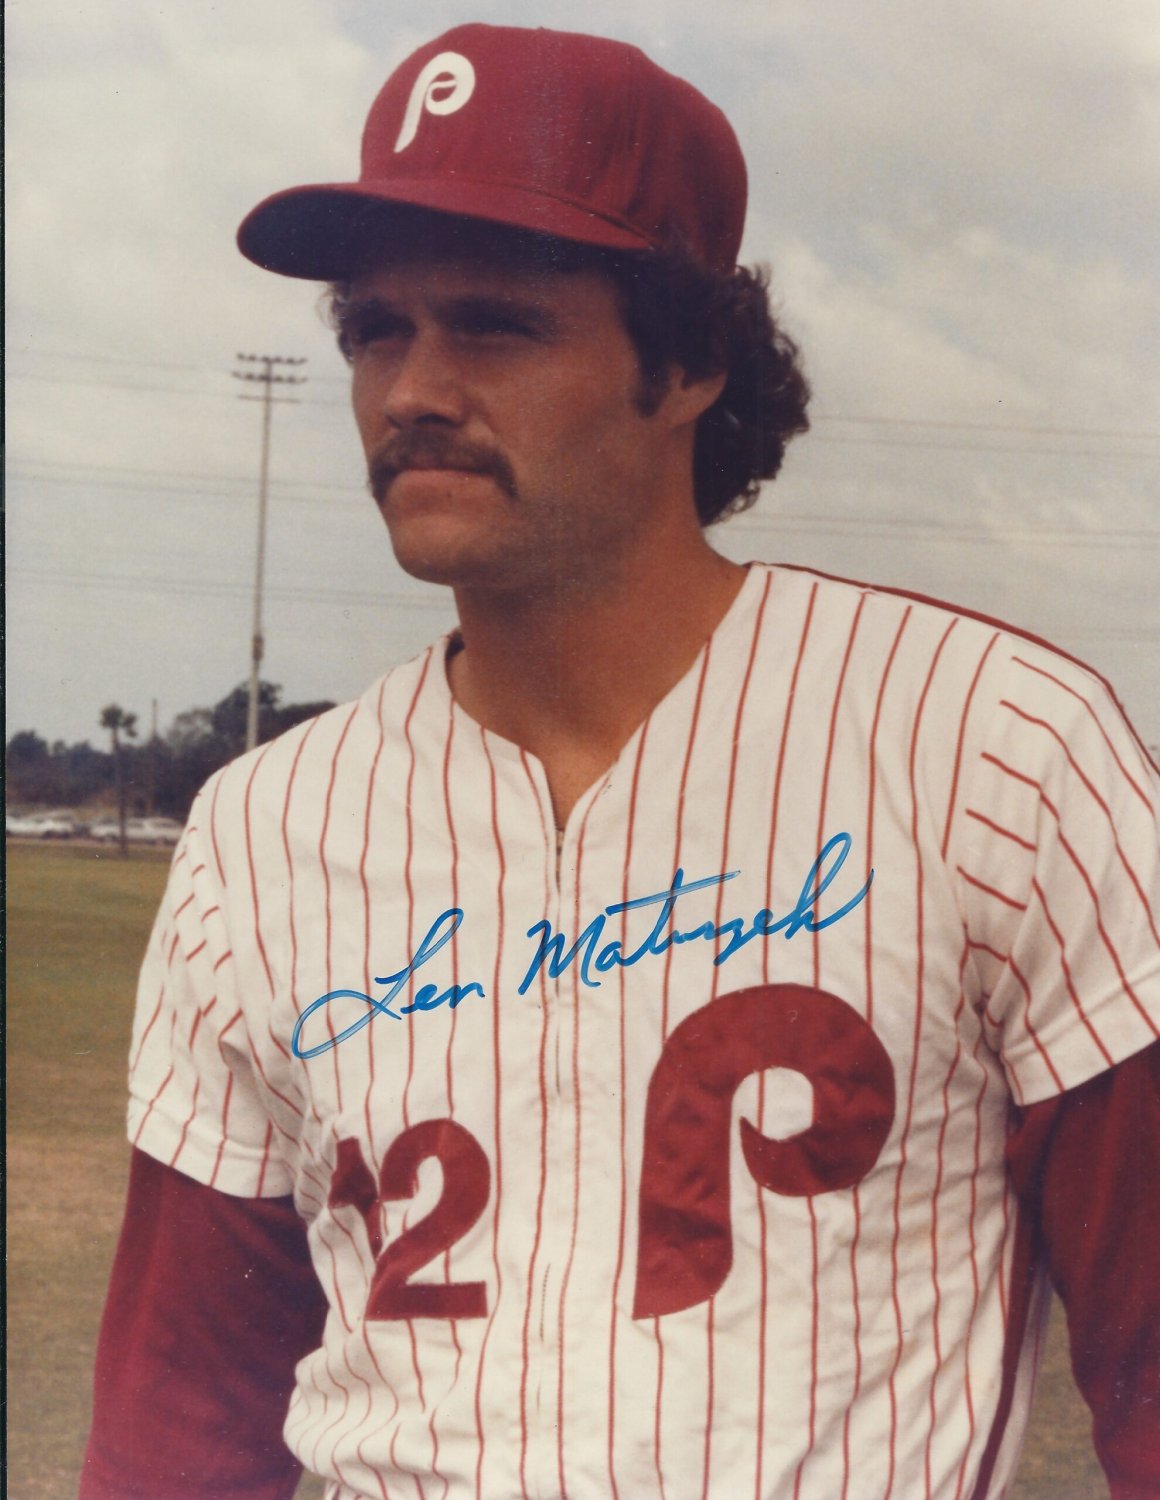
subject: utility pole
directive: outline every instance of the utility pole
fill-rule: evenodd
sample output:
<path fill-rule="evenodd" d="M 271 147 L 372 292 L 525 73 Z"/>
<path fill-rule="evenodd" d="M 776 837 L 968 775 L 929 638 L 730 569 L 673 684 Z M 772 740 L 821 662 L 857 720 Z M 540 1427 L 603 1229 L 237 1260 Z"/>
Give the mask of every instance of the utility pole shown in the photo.
<path fill-rule="evenodd" d="M 261 365 L 261 372 L 234 370 L 233 378 L 262 384 L 262 396 L 244 396 L 239 399 L 262 400 L 263 412 L 253 626 L 251 641 L 251 666 L 247 718 L 246 749 L 253 749 L 257 745 L 261 663 L 264 653 L 264 641 L 262 629 L 262 598 L 265 560 L 271 408 L 274 401 L 292 402 L 294 398 L 274 398 L 274 385 L 301 385 L 306 377 L 274 374 L 274 366 L 300 366 L 306 364 L 305 358 L 298 358 L 240 353 L 236 356 L 239 361 Z"/>
<path fill-rule="evenodd" d="M 148 748 L 147 767 L 147 791 L 146 812 L 151 818 L 156 812 L 156 794 L 158 751 L 158 699 L 152 698 L 152 730 Z"/>

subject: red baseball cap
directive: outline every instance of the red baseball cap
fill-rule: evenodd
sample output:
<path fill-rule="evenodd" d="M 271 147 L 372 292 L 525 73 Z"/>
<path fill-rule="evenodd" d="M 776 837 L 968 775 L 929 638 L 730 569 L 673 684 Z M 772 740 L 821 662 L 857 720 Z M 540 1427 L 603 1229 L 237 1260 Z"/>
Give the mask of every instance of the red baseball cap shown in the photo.
<path fill-rule="evenodd" d="M 735 134 L 722 112 L 689 84 L 659 67 L 635 46 L 582 34 L 470 24 L 454 28 L 421 48 L 392 73 L 371 107 L 363 132 L 359 181 L 294 187 L 264 199 L 238 228 L 238 247 L 254 263 L 285 275 L 322 281 L 349 275 L 356 230 L 371 204 L 401 204 L 492 221 L 594 246 L 641 252 L 676 241 L 708 267 L 728 270 L 737 263 L 747 196 L 746 167 Z"/>

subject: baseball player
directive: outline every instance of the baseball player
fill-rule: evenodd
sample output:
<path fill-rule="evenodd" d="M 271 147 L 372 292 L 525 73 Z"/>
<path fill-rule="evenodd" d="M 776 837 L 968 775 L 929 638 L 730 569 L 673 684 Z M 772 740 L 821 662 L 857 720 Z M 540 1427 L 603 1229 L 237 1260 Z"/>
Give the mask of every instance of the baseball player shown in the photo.
<path fill-rule="evenodd" d="M 102 1335 L 82 1500 L 291 1495 L 301 1466 L 326 1477 L 331 1500 L 764 1500 L 981 1500 L 1006 1493 L 1028 1416 L 1049 1270 L 1067 1305 L 1075 1365 L 1116 1500 L 1160 1493 L 1156 1176 L 1160 1118 L 1160 782 L 1104 683 L 1040 642 L 945 605 L 792 567 L 729 564 L 708 546 L 703 527 L 751 498 L 805 423 L 806 386 L 758 277 L 736 266 L 745 208 L 745 163 L 721 112 L 634 48 L 592 37 L 468 24 L 424 45 L 390 77 L 367 118 L 359 182 L 296 188 L 263 201 L 240 227 L 243 254 L 271 271 L 328 281 L 373 492 L 404 568 L 453 588 L 460 628 L 363 694 L 224 768 L 195 802 L 144 964 L 131 1049 L 131 1192 Z"/>

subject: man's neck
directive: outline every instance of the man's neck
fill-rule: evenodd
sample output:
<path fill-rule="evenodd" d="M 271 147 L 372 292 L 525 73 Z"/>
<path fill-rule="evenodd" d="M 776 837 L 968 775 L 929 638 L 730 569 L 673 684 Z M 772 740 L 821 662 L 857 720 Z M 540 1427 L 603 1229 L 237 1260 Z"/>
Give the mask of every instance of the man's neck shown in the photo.
<path fill-rule="evenodd" d="M 489 729 L 523 747 L 544 763 L 560 827 L 579 796 L 607 771 L 641 722 L 680 680 L 735 599 L 745 571 L 716 554 L 699 538 L 678 557 L 660 548 L 625 578 L 607 578 L 590 590 L 566 589 L 523 598 L 484 596 L 457 590 L 464 649 L 451 659 L 449 674 L 454 696 L 468 714 Z"/>

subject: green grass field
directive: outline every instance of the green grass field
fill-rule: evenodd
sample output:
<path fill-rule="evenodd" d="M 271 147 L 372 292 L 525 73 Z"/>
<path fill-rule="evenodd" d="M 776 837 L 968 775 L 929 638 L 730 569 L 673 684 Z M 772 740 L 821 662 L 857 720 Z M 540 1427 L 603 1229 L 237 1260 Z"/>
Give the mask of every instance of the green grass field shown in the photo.
<path fill-rule="evenodd" d="M 8 1404 L 9 1438 L 8 1494 L 15 1500 L 73 1500 L 90 1411 L 92 1361 L 103 1295 L 119 1223 L 128 1156 L 123 1134 L 125 1073 L 136 971 L 165 879 L 167 855 L 137 852 L 126 861 L 98 847 L 8 846 L 9 1328 Z M 1071 1382 L 1059 1317 L 1055 1318 L 1021 1475 L 1008 1500 L 1099 1500 L 1108 1493 L 1090 1449 L 1088 1415 Z M 309 1479 L 299 1490 L 298 1500 L 322 1494 Z"/>

